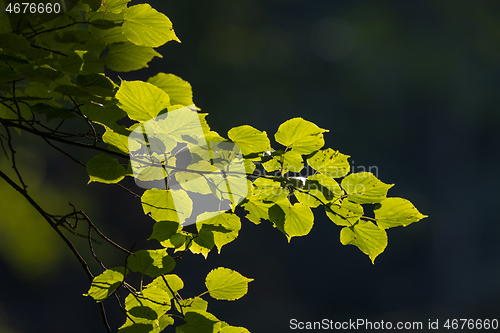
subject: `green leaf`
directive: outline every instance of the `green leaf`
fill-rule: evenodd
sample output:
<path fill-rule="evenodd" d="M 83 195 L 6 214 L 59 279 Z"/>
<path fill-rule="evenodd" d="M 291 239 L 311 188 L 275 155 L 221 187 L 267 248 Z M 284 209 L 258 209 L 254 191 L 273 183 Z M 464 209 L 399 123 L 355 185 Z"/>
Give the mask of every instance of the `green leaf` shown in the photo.
<path fill-rule="evenodd" d="M 87 72 L 96 73 L 100 73 L 104 72 L 104 69 L 105 61 L 94 54 L 93 54 L 88 51 L 82 50 L 78 50 L 74 52 L 76 53 L 80 56 L 83 61 L 83 64 L 82 71 Z"/>
<path fill-rule="evenodd" d="M 63 73 L 47 65 L 42 65 L 44 66 L 39 66 L 34 68 L 33 70 L 29 69 L 29 71 L 23 73 L 26 79 L 35 81 L 43 83 L 47 85 L 53 82 L 57 79 L 62 77 Z"/>
<path fill-rule="evenodd" d="M 174 248 L 175 250 L 174 252 L 187 250 L 190 245 L 192 245 L 192 243 L 193 235 L 187 232 L 181 231 L 179 232 L 174 234 L 169 238 L 162 241 L 160 241 L 161 245 L 166 248 Z"/>
<path fill-rule="evenodd" d="M 68 72 L 72 74 L 76 74 L 79 73 L 82 68 L 83 63 L 83 59 L 75 52 L 72 52 L 66 57 L 63 56 L 59 57 L 59 63 L 61 66 L 61 70 Z"/>
<path fill-rule="evenodd" d="M 249 282 L 253 281 L 253 279 L 247 278 L 235 271 L 227 268 L 220 267 L 211 271 L 206 278 L 205 283 L 209 293 L 212 297 L 218 300 L 235 300 L 244 296 L 247 292 Z"/>
<path fill-rule="evenodd" d="M 26 39 L 16 34 L 10 33 L 0 33 L 0 49 L 3 49 L 12 51 L 17 53 L 24 49 L 28 48 L 31 44 Z"/>
<path fill-rule="evenodd" d="M 202 254 L 204 257 L 206 259 L 211 249 L 215 246 L 214 235 L 211 231 L 202 230 L 194 237 L 189 249 L 194 254 Z"/>
<path fill-rule="evenodd" d="M 58 85 L 53 91 L 58 92 L 62 94 L 62 95 L 74 97 L 89 99 L 93 97 L 92 94 L 89 93 L 84 90 L 83 90 L 78 87 L 71 85 Z"/>
<path fill-rule="evenodd" d="M 280 155 L 275 156 L 270 160 L 264 163 L 263 165 L 266 171 L 271 172 L 277 170 L 283 169 L 282 173 L 283 175 L 289 172 L 298 173 L 303 169 L 304 165 L 302 155 L 294 151 L 288 151 Z"/>
<path fill-rule="evenodd" d="M 114 90 L 113 92 L 114 87 L 112 81 L 103 74 L 92 73 L 90 74 L 81 74 L 76 77 L 76 82 L 79 87 L 87 91 L 93 95 L 111 97 L 115 95 Z"/>
<path fill-rule="evenodd" d="M 170 105 L 170 100 L 168 95 L 159 88 L 151 84 L 140 81 L 122 81 L 121 85 L 116 95 L 119 102 L 119 107 L 127 113 L 130 119 L 140 121 L 146 121 L 155 118 L 159 113 Z"/>
<path fill-rule="evenodd" d="M 180 225 L 178 222 L 170 221 L 157 221 L 153 226 L 153 232 L 151 236 L 147 239 L 155 239 L 161 242 L 168 239 L 179 231 L 181 230 Z"/>
<path fill-rule="evenodd" d="M 88 183 L 94 182 L 98 182 L 110 184 L 117 183 L 121 181 L 125 176 L 126 170 L 119 162 L 117 158 L 113 158 L 103 154 L 95 156 L 87 163 L 86 168 L 89 175 L 90 179 Z"/>
<path fill-rule="evenodd" d="M 338 200 L 340 196 L 344 194 L 344 193 L 336 181 L 322 174 L 317 174 L 310 176 L 306 179 L 305 184 L 302 188 L 302 192 L 295 189 L 294 194 L 298 200 L 298 201 L 310 207 L 316 207 L 323 203 L 326 203 Z"/>
<path fill-rule="evenodd" d="M 158 47 L 172 40 L 180 41 L 175 34 L 170 20 L 163 14 L 158 12 L 148 4 L 141 4 L 130 7 L 125 11 L 124 22 L 122 27 L 124 35 L 133 43 L 142 46 Z"/>
<path fill-rule="evenodd" d="M 203 299 L 199 297 L 194 297 L 196 298 L 191 298 L 180 300 L 179 302 L 183 308 L 184 313 L 197 310 L 206 311 L 208 306 L 208 302 Z M 175 305 L 178 311 L 181 312 L 178 306 L 177 302 L 176 301 Z"/>
<path fill-rule="evenodd" d="M 216 333 L 220 332 L 221 326 L 221 322 L 213 315 L 205 311 L 199 310 L 193 310 L 186 313 L 184 317 L 185 324 L 180 326 L 176 328 L 176 333 Z"/>
<path fill-rule="evenodd" d="M 220 333 L 251 333 L 245 328 L 241 327 L 229 326 L 224 326 L 220 331 Z"/>
<path fill-rule="evenodd" d="M 361 220 L 353 226 L 349 227 L 344 227 L 341 231 L 340 240 L 343 245 L 348 245 L 348 244 L 357 246 L 361 251 L 369 256 L 373 264 L 376 257 L 381 253 L 382 253 L 387 245 L 387 235 L 385 231 L 381 229 L 371 222 Z"/>
<path fill-rule="evenodd" d="M 350 167 L 349 163 L 347 160 L 350 156 L 342 154 L 341 153 L 330 148 L 324 150 L 320 150 L 311 154 L 307 160 L 308 165 L 310 166 L 320 173 L 333 178 L 339 178 L 343 177 L 349 173 Z"/>
<path fill-rule="evenodd" d="M 181 171 L 175 173 L 175 178 L 176 180 L 184 190 L 202 194 L 210 194 L 215 191 L 216 185 L 209 181 L 210 178 L 204 175 L 192 172 L 185 172 Z M 211 172 L 212 167 L 208 161 L 202 161 L 194 165 L 190 165 L 188 169 L 193 170 Z M 199 170 L 202 169 L 196 166 L 201 164 L 205 164 L 210 168 L 203 170 Z"/>
<path fill-rule="evenodd" d="M 292 148 L 296 153 L 303 154 L 308 154 L 321 148 L 324 144 L 323 133 L 329 131 L 320 128 L 313 123 L 300 118 L 293 118 L 280 125 L 275 135 L 276 141 L 288 148 Z"/>
<path fill-rule="evenodd" d="M 82 2 L 87 4 L 89 5 L 91 9 L 95 11 L 99 9 L 101 5 L 101 0 L 82 0 Z"/>
<path fill-rule="evenodd" d="M 160 275 L 165 274 L 171 271 L 175 266 L 175 260 L 167 254 L 166 249 L 160 250 L 140 250 L 128 257 L 127 262 L 127 266 L 130 270 L 144 274 L 145 274 L 153 278 L 157 277 Z"/>
<path fill-rule="evenodd" d="M 379 203 L 374 209 L 376 222 L 379 227 L 383 229 L 386 229 L 399 226 L 406 226 L 414 222 L 417 222 L 427 216 L 420 213 L 409 200 L 401 198 L 387 198 Z"/>
<path fill-rule="evenodd" d="M 93 279 L 91 286 L 87 294 L 84 294 L 84 296 L 92 296 L 97 303 L 105 299 L 119 287 L 124 279 L 125 267 L 114 267 L 107 270 Z"/>
<path fill-rule="evenodd" d="M 92 122 L 101 124 L 108 128 L 115 127 L 117 121 L 125 117 L 126 113 L 117 107 L 114 106 L 110 107 L 93 104 L 86 104 L 81 106 L 80 107 L 80 111 L 92 121 Z M 122 148 L 124 153 L 128 153 L 127 145 L 125 141 L 118 140 L 117 144 Z M 108 135 L 114 136 L 110 132 Z M 125 135 L 123 139 L 127 138 Z"/>
<path fill-rule="evenodd" d="M 219 254 L 222 247 L 236 239 L 241 228 L 241 223 L 240 219 L 237 215 L 228 213 L 216 213 L 217 215 L 213 216 L 214 214 L 210 212 L 206 212 L 198 215 L 196 224 L 198 231 L 203 230 L 209 231 L 213 233 L 214 244 L 217 246 Z"/>
<path fill-rule="evenodd" d="M 101 25 L 96 27 L 92 25 L 88 28 L 92 33 L 93 37 L 98 41 L 106 45 L 110 44 L 123 43 L 135 46 L 135 44 L 130 43 L 123 33 L 121 25 L 113 27 L 109 27 L 112 25 L 116 25 L 121 24 L 114 21 L 101 19 L 102 20 L 92 20 L 91 23 Z M 153 48 L 146 48 L 151 50 Z M 102 27 L 103 24 L 106 28 Z M 100 12 L 96 14 L 101 14 Z"/>
<path fill-rule="evenodd" d="M 45 114 L 47 117 L 47 121 L 51 121 L 50 120 L 59 118 L 60 119 L 70 119 L 76 116 L 67 109 L 56 108 L 52 106 L 46 104 L 38 103 L 39 104 L 31 105 L 30 107 L 32 112 L 39 114 Z"/>
<path fill-rule="evenodd" d="M 83 44 L 90 40 L 91 36 L 91 34 L 88 30 L 84 29 L 80 29 L 76 30 L 64 31 L 54 35 L 54 40 L 59 43 L 64 43 Z"/>
<path fill-rule="evenodd" d="M 349 175 L 342 180 L 341 185 L 348 195 L 348 199 L 356 203 L 364 204 L 367 203 L 378 203 L 385 199 L 389 188 L 393 187 L 393 184 L 386 184 L 377 179 L 372 173 L 366 172 L 362 172 L 360 173 L 353 173 Z"/>
<path fill-rule="evenodd" d="M 114 13 L 116 14 L 122 12 L 125 8 L 126 10 L 127 4 L 132 0 L 102 0 L 101 3 L 101 7 L 99 8 L 99 12 L 107 12 Z"/>
<path fill-rule="evenodd" d="M 128 145 L 129 140 L 128 136 L 119 133 L 114 131 L 110 128 L 106 126 L 105 125 L 106 131 L 102 137 L 104 143 L 108 144 L 111 150 L 122 152 L 126 154 L 129 154 Z"/>
<path fill-rule="evenodd" d="M 145 191 L 142 196 L 141 199 L 142 204 L 145 214 L 151 213 L 152 218 L 157 221 L 173 221 L 182 223 L 191 215 L 193 207 L 193 203 L 185 191 L 181 190 L 171 190 L 151 189 Z"/>
<path fill-rule="evenodd" d="M 154 332 L 153 323 L 135 323 L 131 321 L 131 320 L 127 318 L 127 320 L 124 325 L 121 326 L 118 331 L 120 333 L 150 333 Z"/>
<path fill-rule="evenodd" d="M 337 202 L 329 204 L 325 207 L 326 215 L 336 224 L 342 226 L 352 226 L 363 214 L 363 208 L 360 204 L 354 203 L 348 200 L 342 200 L 342 203 Z"/>
<path fill-rule="evenodd" d="M 312 228 L 314 219 L 314 215 L 309 207 L 299 202 L 292 205 L 291 204 L 285 205 L 279 205 L 283 210 L 285 214 L 284 228 L 284 232 L 290 242 L 292 237 L 299 236 L 303 236 L 308 234 Z"/>
<path fill-rule="evenodd" d="M 280 182 L 265 178 L 258 178 L 253 182 L 252 191 L 252 195 L 253 201 L 257 200 L 261 201 L 278 202 L 276 201 L 286 200 L 288 194 L 286 190 L 282 187 Z"/>
<path fill-rule="evenodd" d="M 188 82 L 173 74 L 160 73 L 150 78 L 146 81 L 156 86 L 164 91 L 169 95 L 171 104 L 174 105 L 178 104 L 185 106 L 189 106 L 194 104 L 193 99 L 192 87 Z"/>
<path fill-rule="evenodd" d="M 151 286 L 144 289 L 137 296 L 133 294 L 129 294 L 125 300 L 125 307 L 128 313 L 136 322 L 149 323 L 152 321 L 157 319 L 163 315 L 170 309 L 171 298 L 167 292 L 155 286 Z"/>
<path fill-rule="evenodd" d="M 228 137 L 235 143 L 239 146 L 244 156 L 251 154 L 260 153 L 271 150 L 270 142 L 266 132 L 264 131 L 260 131 L 248 125 L 243 126 L 235 127 L 229 130 Z"/>
<path fill-rule="evenodd" d="M 268 213 L 269 209 L 274 203 L 265 203 L 261 201 L 255 200 L 248 200 L 242 205 L 248 213 L 245 217 L 253 223 L 258 224 L 261 222 L 261 219 L 266 220 L 270 218 Z"/>
<path fill-rule="evenodd" d="M 168 275 L 160 276 L 156 278 L 149 284 L 145 288 L 155 287 L 164 290 L 168 294 L 171 299 L 175 298 L 175 296 L 172 292 L 176 293 L 176 292 L 184 287 L 184 283 L 177 275 L 173 274 Z M 168 285 L 164 282 L 167 281 Z"/>
<path fill-rule="evenodd" d="M 149 62 L 156 56 L 162 58 L 162 56 L 151 47 L 142 46 L 138 46 L 130 42 L 125 42 L 123 43 L 118 43 L 110 44 L 108 54 L 103 58 L 106 65 L 110 70 L 121 72 L 126 72 L 138 70 L 147 67 Z M 86 64 L 85 57 L 84 59 Z"/>

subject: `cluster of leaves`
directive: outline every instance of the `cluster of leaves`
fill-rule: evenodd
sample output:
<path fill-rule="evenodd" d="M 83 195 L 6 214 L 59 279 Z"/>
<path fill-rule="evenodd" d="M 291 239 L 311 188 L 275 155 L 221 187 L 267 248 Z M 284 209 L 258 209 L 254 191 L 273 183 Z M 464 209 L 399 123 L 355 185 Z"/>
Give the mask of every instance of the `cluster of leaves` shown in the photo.
<path fill-rule="evenodd" d="M 351 173 L 348 156 L 332 149 L 323 149 L 325 130 L 301 118 L 294 118 L 281 124 L 273 138 L 282 148 L 274 150 L 266 133 L 249 126 L 235 127 L 228 132 L 226 138 L 211 130 L 205 119 L 207 114 L 199 113 L 193 102 L 191 84 L 172 74 L 161 73 L 145 81 L 121 81 L 119 85 L 104 75 L 104 68 L 123 72 L 143 69 L 154 56 L 162 56 L 154 50 L 169 41 L 178 41 L 169 19 L 146 4 L 128 6 L 129 0 L 73 0 L 74 7 L 48 20 L 39 15 L 0 15 L 0 122 L 8 133 L 2 138 L 11 144 L 9 128 L 32 133 L 85 167 L 92 182 L 118 184 L 127 176 L 150 187 L 141 196 L 142 210 L 156 222 L 150 238 L 159 241 L 159 249 L 128 252 L 125 266 L 106 269 L 101 262 L 104 272 L 96 276 L 88 272 L 93 281 L 87 294 L 100 303 L 115 297 L 127 318 L 119 332 L 160 332 L 178 317 L 183 320 L 176 332 L 248 332 L 245 328 L 231 326 L 207 312 L 207 301 L 200 296 L 207 294 L 218 300 L 237 300 L 246 293 L 251 280 L 228 268 L 215 268 L 206 277 L 207 292 L 193 298 L 182 298 L 183 281 L 175 274 L 169 274 L 175 267 L 176 259 L 189 251 L 206 257 L 215 246 L 220 253 L 222 247 L 236 239 L 241 227 L 241 219 L 234 210 L 241 205 L 247 213 L 246 218 L 256 224 L 267 219 L 288 238 L 307 235 L 313 226 L 314 216 L 312 209 L 321 206 L 332 221 L 341 227 L 340 243 L 355 245 L 373 261 L 387 246 L 386 229 L 410 224 L 424 218 L 410 202 L 401 198 L 387 198 L 387 191 L 392 185 L 385 184 L 369 172 Z M 57 142 L 99 151 L 88 163 L 82 163 L 52 143 Z M 215 209 L 208 211 L 196 210 L 194 196 L 215 202 Z M 62 129 L 73 121 L 86 123 L 86 133 L 68 133 Z M 126 279 L 130 272 L 141 274 L 140 286 L 133 287 Z M 52 222 L 57 229 L 74 212 Z M 374 205 L 374 216 L 364 215 L 365 205 Z M 20 186 L 16 188 L 28 197 L 25 184 L 19 174 Z M 146 142 L 133 134 L 155 133 Z M 196 232 L 185 231 L 185 225 L 196 222 Z M 117 295 L 120 290 L 127 293 L 123 306 Z M 191 135 L 185 135 L 186 128 L 192 128 Z"/>

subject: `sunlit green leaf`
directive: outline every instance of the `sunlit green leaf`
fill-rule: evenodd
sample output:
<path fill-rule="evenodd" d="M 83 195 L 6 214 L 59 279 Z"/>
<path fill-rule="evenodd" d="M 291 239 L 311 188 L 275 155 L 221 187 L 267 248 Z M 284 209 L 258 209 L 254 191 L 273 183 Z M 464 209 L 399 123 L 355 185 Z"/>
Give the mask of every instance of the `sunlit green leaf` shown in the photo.
<path fill-rule="evenodd" d="M 220 333 L 251 333 L 245 328 L 241 327 L 229 326 L 224 326 L 220 331 Z"/>
<path fill-rule="evenodd" d="M 308 154 L 321 148 L 324 144 L 323 133 L 329 131 L 320 128 L 314 124 L 301 118 L 293 118 L 280 125 L 275 135 L 276 141 L 288 148 L 292 148 L 296 153 L 303 154 Z"/>
<path fill-rule="evenodd" d="M 124 21 L 122 28 L 125 35 L 130 41 L 137 45 L 143 46 L 158 47 L 172 40 L 180 41 L 175 34 L 170 20 L 163 14 L 158 12 L 148 4 L 141 4 L 130 7 L 125 12 Z"/>
<path fill-rule="evenodd" d="M 310 155 L 307 160 L 309 166 L 310 166 L 320 173 L 333 178 L 340 178 L 344 176 L 349 173 L 350 167 L 349 163 L 347 160 L 350 156 L 342 154 L 341 153 L 330 148 L 324 150 L 320 150 Z"/>
<path fill-rule="evenodd" d="M 122 81 L 120 88 L 116 94 L 116 98 L 118 99 L 120 108 L 124 110 L 131 119 L 139 121 L 146 121 L 156 117 L 160 112 L 170 105 L 170 100 L 167 94 L 162 90 L 151 84 L 140 81 Z"/>
<path fill-rule="evenodd" d="M 267 137 L 267 133 L 264 131 L 260 131 L 248 125 L 243 126 L 235 127 L 228 131 L 228 137 L 235 143 L 239 146 L 243 154 L 246 155 L 256 153 L 260 153 L 271 150 L 269 138 Z"/>
<path fill-rule="evenodd" d="M 314 215 L 309 207 L 301 203 L 294 203 L 296 204 L 280 205 L 283 210 L 285 214 L 284 228 L 284 232 L 290 242 L 292 237 L 299 236 L 307 235 L 312 228 L 314 219 Z"/>
<path fill-rule="evenodd" d="M 184 308 L 182 309 L 184 313 L 197 310 L 206 311 L 208 306 L 208 302 L 203 299 L 199 297 L 194 297 L 196 298 L 191 298 L 185 299 L 180 301 L 180 305 Z M 181 312 L 177 303 L 175 305 L 178 311 Z"/>
<path fill-rule="evenodd" d="M 137 322 L 149 323 L 152 321 L 157 319 L 170 309 L 171 298 L 167 292 L 157 287 L 153 286 L 141 290 L 143 291 L 136 295 L 130 293 L 125 300 L 125 308 L 130 316 Z"/>
<path fill-rule="evenodd" d="M 215 245 L 214 236 L 213 232 L 206 230 L 201 230 L 193 239 L 190 245 L 189 250 L 194 254 L 199 254 L 203 255 L 206 259 L 209 253 Z"/>
<path fill-rule="evenodd" d="M 220 300 L 235 300 L 244 296 L 247 292 L 249 282 L 253 281 L 253 279 L 247 278 L 235 271 L 227 268 L 220 267 L 211 271 L 206 278 L 205 283 L 209 293 L 214 298 Z"/>
<path fill-rule="evenodd" d="M 360 220 L 354 226 L 348 227 L 344 227 L 341 231 L 340 240 L 343 245 L 348 245 L 348 244 L 357 246 L 361 251 L 369 256 L 373 264 L 376 257 L 381 253 L 382 253 L 387 245 L 387 235 L 385 231 L 381 229 L 371 222 Z"/>
<path fill-rule="evenodd" d="M 193 95 L 191 86 L 188 82 L 173 74 L 160 73 L 148 79 L 147 82 L 152 84 L 158 87 L 163 90 L 169 95 L 171 104 L 174 105 L 178 104 L 185 106 L 189 106 L 194 104 L 193 99 Z"/>
<path fill-rule="evenodd" d="M 109 12 L 117 14 L 118 13 L 122 12 L 127 6 L 128 2 L 132 1 L 130 0 L 101 0 L 101 6 L 99 9 L 100 12 Z"/>
<path fill-rule="evenodd" d="M 263 164 L 264 168 L 269 172 L 282 169 L 282 174 L 286 174 L 287 172 L 291 172 L 298 173 L 303 169 L 304 165 L 302 155 L 294 151 L 288 151 L 284 153 L 276 156 L 275 156 L 270 160 Z"/>
<path fill-rule="evenodd" d="M 175 260 L 167 254 L 165 249 L 161 250 L 140 250 L 129 256 L 127 260 L 127 266 L 130 270 L 142 273 L 154 278 L 162 274 L 165 274 L 171 271 L 175 266 Z"/>
<path fill-rule="evenodd" d="M 366 172 L 362 172 L 360 173 L 353 173 L 347 176 L 342 180 L 341 185 L 348 195 L 348 199 L 354 202 L 363 204 L 366 203 L 376 203 L 380 202 L 386 198 L 387 192 L 394 184 L 385 184 L 375 177 L 372 173 Z"/>
<path fill-rule="evenodd" d="M 363 214 L 363 207 L 359 204 L 354 203 L 348 200 L 342 200 L 342 202 L 336 202 L 326 205 L 325 209 L 327 216 L 336 224 L 342 226 L 352 226 Z"/>
<path fill-rule="evenodd" d="M 406 226 L 414 222 L 417 222 L 427 216 L 420 213 L 409 200 L 401 198 L 387 198 L 379 203 L 374 209 L 376 222 L 379 227 L 383 229 L 386 229 L 399 226 Z"/>
<path fill-rule="evenodd" d="M 144 212 L 146 213 L 151 213 L 152 218 L 158 221 L 173 221 L 181 223 L 190 216 L 193 208 L 193 203 L 185 191 L 181 190 L 169 190 L 151 189 L 144 192 L 141 199 Z"/>
<path fill-rule="evenodd" d="M 106 131 L 102 137 L 104 143 L 110 145 L 110 149 L 121 152 L 128 154 L 129 153 L 128 146 L 128 136 L 122 134 L 114 131 L 110 128 L 106 126 L 105 125 Z"/>
<path fill-rule="evenodd" d="M 281 187 L 281 183 L 271 179 L 263 178 L 258 178 L 253 182 L 252 191 L 252 196 L 254 200 L 269 201 L 275 202 L 286 199 L 288 194 L 286 190 Z"/>
<path fill-rule="evenodd" d="M 261 219 L 269 219 L 268 209 L 274 204 L 272 203 L 265 203 L 261 201 L 255 200 L 248 200 L 242 205 L 248 213 L 245 217 L 253 223 L 258 224 L 261 222 Z"/>
<path fill-rule="evenodd" d="M 170 237 L 176 233 L 181 230 L 179 222 L 169 221 L 159 221 L 153 225 L 153 232 L 149 239 L 155 239 L 161 242 L 162 241 L 169 239 Z"/>
<path fill-rule="evenodd" d="M 109 45 L 109 53 L 103 58 L 107 67 L 114 71 L 123 72 L 127 72 L 141 69 L 147 67 L 149 62 L 156 56 L 161 58 L 162 56 L 151 47 L 136 45 L 130 42 L 125 42 L 121 43 L 114 43 Z M 85 58 L 84 58 L 85 65 L 87 62 Z"/>
<path fill-rule="evenodd" d="M 176 333 L 216 333 L 220 332 L 221 326 L 221 322 L 213 315 L 205 311 L 199 310 L 193 310 L 186 313 L 184 317 L 185 324 L 180 326 L 176 328 Z"/>
<path fill-rule="evenodd" d="M 87 294 L 83 295 L 92 297 L 98 302 L 99 302 L 105 299 L 118 288 L 123 281 L 125 271 L 124 267 L 117 267 L 108 269 L 104 272 L 93 279 L 91 286 Z"/>
<path fill-rule="evenodd" d="M 98 182 L 110 184 L 119 182 L 125 177 L 126 169 L 119 163 L 118 159 L 102 154 L 100 154 L 95 156 L 87 163 L 86 168 L 89 175 L 90 179 L 88 183 L 94 182 Z"/>
<path fill-rule="evenodd" d="M 184 287 L 184 283 L 177 275 L 173 274 L 167 274 L 169 275 L 160 276 L 156 278 L 149 284 L 145 288 L 155 287 L 164 290 L 168 294 L 170 298 L 175 298 L 175 293 L 180 290 Z"/>
<path fill-rule="evenodd" d="M 197 218 L 197 222 L 196 225 L 198 230 L 204 230 L 212 232 L 214 236 L 214 244 L 217 246 L 219 254 L 222 247 L 237 238 L 239 230 L 241 229 L 241 222 L 239 217 L 234 214 L 226 213 L 217 213 L 213 216 L 215 214 L 208 212 L 200 214 Z"/>

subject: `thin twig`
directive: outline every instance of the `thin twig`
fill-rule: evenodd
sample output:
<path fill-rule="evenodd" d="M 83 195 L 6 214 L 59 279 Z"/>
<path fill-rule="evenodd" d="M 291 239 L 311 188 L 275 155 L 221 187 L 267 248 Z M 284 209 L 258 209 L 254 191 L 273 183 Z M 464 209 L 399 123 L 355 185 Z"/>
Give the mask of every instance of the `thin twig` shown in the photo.
<path fill-rule="evenodd" d="M 89 268 L 86 262 L 76 249 L 74 245 L 71 242 L 62 232 L 52 220 L 50 217 L 38 204 L 28 193 L 25 189 L 22 188 L 18 185 L 4 173 L 0 169 L 0 177 L 4 179 L 7 183 L 25 197 L 28 201 L 39 213 L 59 235 L 71 250 L 74 254 L 80 263 L 87 275 L 91 282 L 94 277 Z"/>

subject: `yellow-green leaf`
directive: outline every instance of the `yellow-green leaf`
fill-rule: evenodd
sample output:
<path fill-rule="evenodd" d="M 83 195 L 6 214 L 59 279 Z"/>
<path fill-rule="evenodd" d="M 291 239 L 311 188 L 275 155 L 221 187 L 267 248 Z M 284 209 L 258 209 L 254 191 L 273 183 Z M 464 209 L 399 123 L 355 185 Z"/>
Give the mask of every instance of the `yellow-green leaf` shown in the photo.
<path fill-rule="evenodd" d="M 86 168 L 89 175 L 90 179 L 88 183 L 94 182 L 98 182 L 110 184 L 117 183 L 121 181 L 125 176 L 126 170 L 119 162 L 117 158 L 113 158 L 103 154 L 95 156 L 87 163 Z"/>
<path fill-rule="evenodd" d="M 103 58 L 106 65 L 111 70 L 119 72 L 127 72 L 141 69 L 147 67 L 149 62 L 156 56 L 162 58 L 161 54 L 157 52 L 151 47 L 143 46 L 139 46 L 127 41 L 128 42 L 122 42 L 110 44 L 108 54 Z M 84 69 L 90 71 L 90 69 L 86 69 L 90 62 L 96 63 L 96 65 L 100 65 L 100 60 L 91 58 L 87 59 L 86 54 L 84 57 Z"/>
<path fill-rule="evenodd" d="M 380 202 L 386 198 L 387 192 L 394 184 L 386 184 L 375 177 L 372 173 L 366 172 L 362 172 L 360 173 L 353 173 L 347 176 L 342 180 L 341 185 L 348 195 L 348 199 L 354 202 L 362 204 L 367 203 L 376 203 Z"/>
<path fill-rule="evenodd" d="M 292 148 L 296 153 L 305 154 L 309 154 L 319 149 L 324 145 L 323 133 L 328 131 L 317 126 L 313 123 L 305 120 L 299 117 L 291 119 L 280 125 L 275 135 L 276 141 L 288 148 Z"/>
<path fill-rule="evenodd" d="M 146 214 L 151 213 L 152 218 L 157 221 L 173 221 L 183 223 L 191 214 L 193 207 L 193 203 L 185 191 L 181 190 L 171 190 L 151 189 L 144 192 L 141 198 L 143 209 Z"/>
<path fill-rule="evenodd" d="M 247 292 L 249 282 L 253 281 L 253 279 L 244 277 L 239 273 L 233 270 L 226 268 L 220 267 L 211 271 L 206 278 L 205 283 L 209 293 L 214 298 L 220 300 L 235 300 L 244 296 Z"/>
<path fill-rule="evenodd" d="M 341 153 L 330 148 L 324 150 L 320 150 L 310 155 L 307 160 L 309 166 L 310 166 L 320 173 L 333 178 L 340 178 L 344 176 L 349 173 L 350 167 L 349 163 L 347 160 L 350 156 Z"/>
<path fill-rule="evenodd" d="M 241 150 L 244 155 L 252 154 L 256 153 L 260 153 L 271 150 L 270 143 L 269 139 L 265 131 L 260 131 L 248 125 L 243 126 L 235 127 L 229 130 L 228 135 L 229 138 L 240 147 Z"/>
<path fill-rule="evenodd" d="M 178 104 L 185 106 L 189 106 L 194 104 L 193 99 L 193 94 L 191 85 L 188 82 L 173 74 L 160 73 L 148 79 L 147 82 L 152 84 L 156 86 L 164 91 L 169 95 L 171 104 L 174 105 Z"/>
<path fill-rule="evenodd" d="M 410 201 L 402 198 L 387 198 L 379 203 L 374 209 L 376 222 L 380 228 L 385 229 L 400 226 L 406 226 L 427 217 L 419 212 Z"/>
<path fill-rule="evenodd" d="M 376 257 L 381 253 L 382 253 L 387 245 L 387 235 L 385 231 L 381 229 L 371 222 L 361 220 L 353 226 L 349 227 L 344 227 L 341 231 L 340 240 L 343 245 L 356 245 L 361 251 L 369 256 L 373 264 Z"/>
<path fill-rule="evenodd" d="M 163 14 L 154 9 L 148 4 L 139 4 L 128 8 L 125 12 L 124 21 L 122 28 L 125 35 L 130 41 L 137 45 L 143 46 L 158 47 L 172 40 L 180 41 L 175 34 L 170 20 Z"/>
<path fill-rule="evenodd" d="M 119 107 L 127 113 L 130 119 L 140 121 L 146 121 L 154 118 L 163 110 L 170 106 L 170 100 L 168 95 L 161 89 L 151 84 L 140 81 L 122 81 L 121 85 L 116 95 L 119 102 Z"/>
<path fill-rule="evenodd" d="M 124 267 L 114 267 L 107 270 L 93 279 L 91 286 L 87 294 L 84 294 L 84 296 L 90 296 L 94 298 L 98 302 L 99 302 L 105 299 L 120 286 L 124 278 L 124 274 L 125 270 Z"/>

